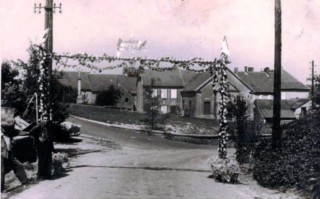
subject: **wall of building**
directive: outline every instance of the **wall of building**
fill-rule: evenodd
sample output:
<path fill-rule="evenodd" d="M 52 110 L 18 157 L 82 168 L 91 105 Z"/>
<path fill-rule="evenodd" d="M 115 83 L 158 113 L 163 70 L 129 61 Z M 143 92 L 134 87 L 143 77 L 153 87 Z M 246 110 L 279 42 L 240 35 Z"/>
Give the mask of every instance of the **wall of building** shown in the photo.
<path fill-rule="evenodd" d="M 186 116 L 194 117 L 195 116 L 196 102 L 196 92 L 183 92 L 182 95 L 182 103 L 183 115 Z"/>
<path fill-rule="evenodd" d="M 300 99 L 309 98 L 309 91 L 299 92 L 301 91 L 282 91 L 281 93 L 283 94 L 281 95 L 285 97 L 285 99 L 295 99 L 299 98 Z"/>
<path fill-rule="evenodd" d="M 306 113 L 303 113 L 305 109 L 305 111 L 311 110 L 310 109 L 312 106 L 312 102 L 311 100 L 309 101 L 302 106 L 296 109 L 294 113 L 295 117 L 298 119 L 304 115 Z"/>
<path fill-rule="evenodd" d="M 120 86 L 121 96 L 121 97 L 116 105 L 116 107 L 123 109 L 129 110 L 133 110 L 135 109 L 134 105 L 135 101 L 134 102 L 135 98 L 130 92 L 129 92 L 121 87 Z"/>

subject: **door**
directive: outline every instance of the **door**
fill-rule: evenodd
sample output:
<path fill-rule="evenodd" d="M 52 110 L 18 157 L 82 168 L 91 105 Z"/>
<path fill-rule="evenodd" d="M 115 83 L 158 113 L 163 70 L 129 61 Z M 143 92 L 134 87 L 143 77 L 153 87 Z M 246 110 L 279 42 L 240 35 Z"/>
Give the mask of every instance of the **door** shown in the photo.
<path fill-rule="evenodd" d="M 203 109 L 204 107 L 203 114 L 206 115 L 210 115 L 211 113 L 211 103 L 209 102 L 204 102 L 204 104 Z"/>

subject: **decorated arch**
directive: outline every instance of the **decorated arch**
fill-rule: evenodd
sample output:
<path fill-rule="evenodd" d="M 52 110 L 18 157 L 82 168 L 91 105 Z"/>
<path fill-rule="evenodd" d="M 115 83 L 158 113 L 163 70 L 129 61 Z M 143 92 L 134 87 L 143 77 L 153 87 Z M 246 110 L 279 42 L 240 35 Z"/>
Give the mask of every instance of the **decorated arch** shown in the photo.
<path fill-rule="evenodd" d="M 230 95 L 228 91 L 229 85 L 227 78 L 226 68 L 229 63 L 227 54 L 222 53 L 219 59 L 208 61 L 198 57 L 187 60 L 176 59 L 168 57 L 158 59 L 142 57 L 120 57 L 104 54 L 100 56 L 95 56 L 84 53 L 83 54 L 79 53 L 75 54 L 65 53 L 60 54 L 47 52 L 41 45 L 32 45 L 38 51 L 38 55 L 41 61 L 39 66 L 40 70 L 40 75 L 38 80 L 39 84 L 40 98 L 40 103 L 39 114 L 41 119 L 49 119 L 50 121 L 51 110 L 48 99 L 50 94 L 49 92 L 50 82 L 48 79 L 48 73 L 47 62 L 51 59 L 55 62 L 57 66 L 65 68 L 73 68 L 75 69 L 80 66 L 85 67 L 93 71 L 101 72 L 114 69 L 128 67 L 139 66 L 135 69 L 141 72 L 145 69 L 149 69 L 160 72 L 165 71 L 171 71 L 178 68 L 197 73 L 210 72 L 212 77 L 213 85 L 219 84 L 219 91 L 221 98 L 219 113 L 219 125 L 220 123 L 219 132 L 219 158 L 226 159 L 227 155 L 227 136 L 228 126 L 226 116 L 227 112 L 226 105 Z M 161 63 L 170 63 L 171 67 L 160 67 Z"/>

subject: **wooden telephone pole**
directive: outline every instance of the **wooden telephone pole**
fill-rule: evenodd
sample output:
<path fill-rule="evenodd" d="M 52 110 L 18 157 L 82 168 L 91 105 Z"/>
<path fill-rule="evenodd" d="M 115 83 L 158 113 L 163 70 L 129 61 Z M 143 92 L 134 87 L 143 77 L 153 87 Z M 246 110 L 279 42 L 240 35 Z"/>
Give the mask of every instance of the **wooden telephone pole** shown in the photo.
<path fill-rule="evenodd" d="M 274 148 L 278 146 L 282 136 L 282 132 L 280 124 L 281 116 L 281 62 L 281 50 L 282 46 L 281 33 L 281 0 L 275 0 L 275 35 L 274 68 L 274 91 L 273 112 L 273 117 L 272 138 L 272 145 Z"/>
<path fill-rule="evenodd" d="M 311 94 L 312 108 L 314 108 L 314 69 L 315 65 L 314 67 L 314 62 L 313 59 L 311 63 L 312 67 L 311 82 Z"/>
<path fill-rule="evenodd" d="M 62 7 L 61 2 L 58 7 L 53 1 L 54 0 L 46 0 L 46 5 L 42 7 L 41 2 L 39 5 L 35 4 L 34 7 L 34 12 L 37 13 L 41 13 L 41 9 L 45 9 L 45 30 L 48 30 L 48 33 L 47 38 L 45 42 L 45 50 L 51 54 L 53 53 L 53 14 L 57 8 L 58 10 L 59 8 L 59 13 L 62 13 Z M 47 74 L 48 80 L 48 84 L 47 88 L 44 88 L 43 93 L 45 95 L 40 95 L 45 97 L 43 97 L 44 107 L 42 119 L 43 118 L 47 119 L 50 122 L 52 119 L 52 107 L 51 109 L 52 101 L 52 91 L 51 87 L 52 71 L 52 58 L 50 57 L 47 64 L 46 68 L 44 68 L 45 74 Z"/>

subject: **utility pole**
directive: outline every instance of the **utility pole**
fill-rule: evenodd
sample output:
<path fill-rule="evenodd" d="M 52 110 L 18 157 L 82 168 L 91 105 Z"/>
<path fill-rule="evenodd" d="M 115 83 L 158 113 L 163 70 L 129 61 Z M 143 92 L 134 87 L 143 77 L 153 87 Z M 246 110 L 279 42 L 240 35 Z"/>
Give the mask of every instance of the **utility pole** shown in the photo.
<path fill-rule="evenodd" d="M 281 111 L 281 49 L 282 45 L 281 34 L 281 0 L 275 0 L 275 35 L 274 68 L 274 91 L 273 112 L 273 117 L 272 138 L 272 145 L 274 149 L 278 146 L 282 136 L 281 125 L 280 127 Z"/>
<path fill-rule="evenodd" d="M 43 139 L 42 143 L 37 143 L 37 148 L 41 148 L 38 151 L 38 172 L 37 174 L 39 178 L 49 179 L 51 177 L 52 159 L 53 140 L 52 119 L 52 64 L 53 44 L 53 12 L 56 10 L 54 9 L 59 8 L 61 14 L 61 4 L 57 7 L 53 2 L 53 0 L 46 0 L 46 4 L 43 8 L 40 3 L 37 7 L 37 4 L 34 5 L 34 10 L 36 14 L 37 8 L 40 14 L 42 7 L 45 11 L 45 29 L 48 33 L 45 43 L 45 49 L 46 51 L 44 60 L 42 60 L 44 63 L 40 65 L 40 83 L 39 87 L 40 97 L 40 116 L 42 121 L 46 122 L 46 126 L 40 126 Z"/>
<path fill-rule="evenodd" d="M 311 63 L 312 67 L 311 82 L 311 96 L 312 108 L 314 108 L 314 61 L 313 59 Z"/>
<path fill-rule="evenodd" d="M 55 9 L 59 9 L 59 13 L 62 13 L 62 6 L 61 2 L 58 7 L 53 1 L 54 0 L 46 0 L 46 5 L 42 7 L 41 2 L 39 5 L 35 4 L 34 7 L 34 12 L 37 13 L 37 9 L 38 9 L 38 13 L 41 13 L 41 9 L 45 9 L 45 30 L 48 30 L 48 33 L 47 38 L 45 42 L 45 48 L 48 53 L 52 54 L 53 52 L 53 14 L 55 11 Z M 43 100 L 44 104 L 43 113 L 44 113 L 42 117 L 48 120 L 48 122 L 51 122 L 52 118 L 52 90 L 51 86 L 52 72 L 52 58 L 50 55 L 46 68 L 44 68 L 44 72 L 47 76 L 48 77 L 48 81 L 47 85 L 44 85 L 43 91 L 43 95 L 45 99 Z"/>

